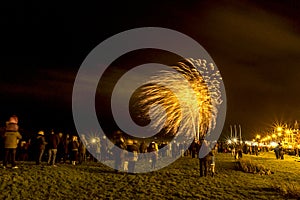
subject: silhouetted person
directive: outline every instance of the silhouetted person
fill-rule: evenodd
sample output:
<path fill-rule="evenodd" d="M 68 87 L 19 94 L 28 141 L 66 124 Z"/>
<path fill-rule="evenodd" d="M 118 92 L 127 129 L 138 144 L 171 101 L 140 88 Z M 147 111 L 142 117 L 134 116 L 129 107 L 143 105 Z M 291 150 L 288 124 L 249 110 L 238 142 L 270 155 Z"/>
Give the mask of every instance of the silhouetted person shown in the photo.
<path fill-rule="evenodd" d="M 36 164 L 38 165 L 42 162 L 42 158 L 44 153 L 46 144 L 47 144 L 45 140 L 44 133 L 43 131 L 39 131 L 37 136 L 36 139 L 35 143 L 36 149 L 36 156 L 35 161 L 36 159 Z"/>
<path fill-rule="evenodd" d="M 126 144 L 121 132 L 119 131 L 117 131 L 116 134 L 116 142 L 114 147 L 113 150 L 114 157 L 115 163 L 114 168 L 115 166 L 115 171 L 118 171 L 123 167 L 124 163 L 124 150 L 128 149 L 127 148 Z"/>
<path fill-rule="evenodd" d="M 207 176 L 209 167 L 209 163 L 211 160 L 211 155 L 209 153 L 209 146 L 207 141 L 203 139 L 201 139 L 201 143 L 200 151 L 201 155 L 199 155 L 200 171 L 200 177 Z M 202 149 L 204 150 L 201 151 L 201 149 Z"/>
<path fill-rule="evenodd" d="M 138 153 L 139 149 L 136 141 L 133 141 L 129 139 L 127 142 L 128 160 L 128 171 L 129 173 L 133 173 L 134 171 L 136 162 L 138 158 Z"/>
<path fill-rule="evenodd" d="M 55 165 L 56 158 L 58 143 L 59 145 L 59 136 L 54 133 L 54 131 L 51 131 L 51 133 L 48 140 L 48 157 L 49 155 L 48 161 L 48 165 L 56 166 Z"/>
<path fill-rule="evenodd" d="M 154 141 L 150 143 L 148 148 L 148 152 L 150 152 L 151 162 L 152 162 L 151 167 L 153 169 L 157 168 L 156 167 L 156 165 L 158 157 L 158 146 L 156 142 Z"/>
<path fill-rule="evenodd" d="M 63 163 L 67 163 L 66 162 L 69 158 L 69 152 L 70 152 L 69 150 L 70 146 L 69 148 L 70 139 L 69 134 L 66 134 L 64 138 L 63 136 L 63 146 L 64 150 Z"/>
<path fill-rule="evenodd" d="M 80 139 L 79 142 L 79 164 L 81 164 L 86 161 L 86 148 L 88 144 L 84 134 L 82 134 Z"/>
<path fill-rule="evenodd" d="M 145 154 L 147 151 L 147 146 L 145 142 L 146 141 L 142 141 L 141 145 L 140 143 L 139 151 L 141 154 L 140 155 L 140 159 L 146 158 L 146 154 Z"/>
<path fill-rule="evenodd" d="M 78 161 L 78 154 L 79 144 L 77 136 L 73 136 L 72 139 L 71 143 L 70 141 L 70 145 L 71 155 L 72 165 L 76 165 L 76 164 Z"/>
<path fill-rule="evenodd" d="M 57 148 L 57 152 L 56 159 L 58 163 L 62 161 L 64 157 L 64 137 L 63 133 L 60 132 L 58 135 L 59 141 Z"/>

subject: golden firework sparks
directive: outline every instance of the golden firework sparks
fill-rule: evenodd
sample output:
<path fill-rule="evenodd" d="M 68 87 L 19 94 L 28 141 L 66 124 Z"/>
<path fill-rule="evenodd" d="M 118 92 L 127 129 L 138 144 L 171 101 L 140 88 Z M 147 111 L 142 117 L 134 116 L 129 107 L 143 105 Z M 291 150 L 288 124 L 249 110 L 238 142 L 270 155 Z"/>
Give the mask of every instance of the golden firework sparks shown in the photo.
<path fill-rule="evenodd" d="M 159 127 L 163 122 L 166 133 L 176 133 L 180 125 L 185 130 L 194 130 L 189 134 L 193 134 L 197 139 L 210 132 L 211 129 L 215 127 L 217 114 L 217 106 L 222 103 L 220 88 L 220 82 L 221 78 L 219 72 L 212 63 L 206 64 L 205 60 L 186 59 L 175 64 L 177 65 L 169 66 L 173 69 L 172 71 L 164 70 L 160 71 L 159 75 L 151 77 L 151 80 L 141 87 L 138 96 L 139 102 L 138 100 L 135 106 L 142 112 L 141 117 L 148 116 L 151 109 L 151 120 L 154 120 L 153 126 Z M 163 106 L 165 113 L 161 116 Z"/>

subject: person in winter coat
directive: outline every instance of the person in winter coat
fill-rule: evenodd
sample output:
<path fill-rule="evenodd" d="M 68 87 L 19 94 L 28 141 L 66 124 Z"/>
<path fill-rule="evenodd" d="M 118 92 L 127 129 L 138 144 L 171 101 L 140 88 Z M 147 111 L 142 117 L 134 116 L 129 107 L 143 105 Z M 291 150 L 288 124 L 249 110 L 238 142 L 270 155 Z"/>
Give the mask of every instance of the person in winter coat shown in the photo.
<path fill-rule="evenodd" d="M 17 117 L 12 116 L 10 119 L 6 124 L 6 130 L 3 137 L 4 143 L 5 155 L 4 159 L 3 166 L 5 169 L 7 167 L 8 159 L 11 158 L 12 160 L 11 159 L 12 168 L 18 168 L 16 165 L 15 159 L 16 157 L 16 150 L 18 145 L 18 141 L 22 139 L 22 137 L 20 133 L 18 131 L 18 127 L 17 123 L 18 123 Z"/>

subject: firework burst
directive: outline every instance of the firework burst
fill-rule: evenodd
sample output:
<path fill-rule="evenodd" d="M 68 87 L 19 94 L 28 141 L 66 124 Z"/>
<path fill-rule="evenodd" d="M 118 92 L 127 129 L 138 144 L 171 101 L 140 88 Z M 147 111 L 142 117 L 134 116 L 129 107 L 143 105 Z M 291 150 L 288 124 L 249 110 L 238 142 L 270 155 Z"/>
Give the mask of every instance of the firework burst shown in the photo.
<path fill-rule="evenodd" d="M 165 132 L 171 134 L 176 134 L 180 126 L 184 130 L 191 130 L 190 134 L 199 139 L 199 138 L 208 133 L 215 127 L 217 114 L 218 111 L 217 106 L 222 103 L 220 88 L 220 83 L 221 77 L 219 72 L 212 63 L 206 64 L 205 60 L 186 59 L 175 64 L 177 65 L 169 66 L 174 70 L 164 70 L 160 71 L 159 75 L 153 76 L 151 78 L 145 85 L 140 88 L 137 96 L 139 100 L 135 102 L 134 106 L 140 110 L 140 117 L 147 117 L 154 121 L 153 126 L 158 127 L 163 126 Z M 164 107 L 164 113 L 162 110 Z"/>

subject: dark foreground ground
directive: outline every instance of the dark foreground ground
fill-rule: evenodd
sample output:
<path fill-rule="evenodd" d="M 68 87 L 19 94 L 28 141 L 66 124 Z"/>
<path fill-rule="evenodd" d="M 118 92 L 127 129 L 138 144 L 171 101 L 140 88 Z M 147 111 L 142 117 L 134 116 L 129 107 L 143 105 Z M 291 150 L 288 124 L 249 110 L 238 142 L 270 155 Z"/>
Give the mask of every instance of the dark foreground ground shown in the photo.
<path fill-rule="evenodd" d="M 116 173 L 111 169 L 99 163 L 89 163 L 82 165 L 74 166 L 61 164 L 56 167 L 44 166 L 37 166 L 30 162 L 23 163 L 19 163 L 19 169 L 0 169 L 0 199 L 111 199 L 215 199 L 297 199 L 297 197 L 287 196 L 276 189 L 278 185 L 287 184 L 296 184 L 300 185 L 300 162 L 295 162 L 292 157 L 286 157 L 285 160 L 276 160 L 272 151 L 263 155 L 257 156 L 245 156 L 256 162 L 264 164 L 266 167 L 270 167 L 274 174 L 268 175 L 263 175 L 247 173 L 237 170 L 235 161 L 230 154 L 218 154 L 216 158 L 216 169 L 217 173 L 215 177 L 199 177 L 198 164 L 198 160 L 187 157 L 181 158 L 169 166 L 158 171 L 144 174 L 136 174 Z"/>

